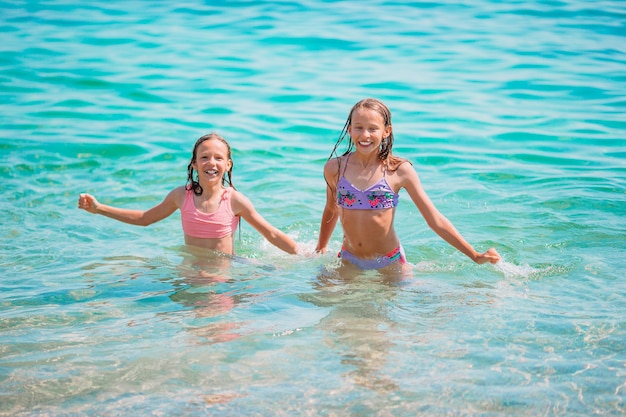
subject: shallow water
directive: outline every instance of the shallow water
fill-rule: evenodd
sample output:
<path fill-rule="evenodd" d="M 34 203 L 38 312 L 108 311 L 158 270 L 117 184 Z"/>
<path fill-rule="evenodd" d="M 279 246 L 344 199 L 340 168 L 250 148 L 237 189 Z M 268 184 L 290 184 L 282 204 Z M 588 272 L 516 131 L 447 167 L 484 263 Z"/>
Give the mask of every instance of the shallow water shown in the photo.
<path fill-rule="evenodd" d="M 625 279 L 626 151 L 626 10 L 620 1 L 438 2 L 253 1 L 168 3 L 164 2 L 0 2 L 0 108 L 1 245 L 0 258 L 0 415 L 194 415 L 567 416 L 626 414 L 626 290 Z M 402 281 L 370 272 L 351 278 L 335 274 L 336 257 L 313 255 L 324 199 L 322 168 L 353 104 L 368 95 L 382 99 L 394 113 L 395 153 L 411 160 L 435 204 L 479 250 L 495 246 L 505 259 L 499 265 L 474 265 L 430 231 L 404 192 L 396 216 L 396 228 L 415 273 Z M 90 191 L 105 203 L 146 209 L 159 202 L 169 190 L 184 183 L 193 141 L 211 130 L 223 134 L 234 148 L 234 183 L 269 221 L 297 239 L 308 254 L 292 258 L 268 244 L 246 223 L 237 242 L 238 259 L 198 259 L 184 249 L 178 214 L 149 228 L 136 228 L 77 210 L 77 193 Z M 340 248 L 341 232 L 336 229 L 330 253 Z"/>

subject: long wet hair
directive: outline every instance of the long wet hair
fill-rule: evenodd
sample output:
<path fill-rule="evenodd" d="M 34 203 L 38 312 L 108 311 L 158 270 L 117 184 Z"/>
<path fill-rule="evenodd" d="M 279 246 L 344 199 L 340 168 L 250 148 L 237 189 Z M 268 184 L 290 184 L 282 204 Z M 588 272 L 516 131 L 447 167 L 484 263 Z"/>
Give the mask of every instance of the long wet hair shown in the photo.
<path fill-rule="evenodd" d="M 340 162 L 338 156 L 337 149 L 347 136 L 348 138 L 345 152 L 340 156 L 345 156 L 354 150 L 354 144 L 348 134 L 348 130 L 352 123 L 352 116 L 356 110 L 363 108 L 377 112 L 383 119 L 385 128 L 392 126 L 391 116 L 391 112 L 387 106 L 379 100 L 374 98 L 365 98 L 355 104 L 350 111 L 347 120 L 335 145 L 328 159 L 329 160 L 335 157 Z M 383 138 L 379 149 L 378 158 L 383 164 L 388 171 L 395 171 L 403 162 L 407 162 L 406 159 L 397 157 L 392 155 L 393 141 L 394 143 L 393 129 L 387 138 Z"/>
<path fill-rule="evenodd" d="M 225 174 L 222 179 L 222 186 L 229 186 L 236 190 L 232 182 L 232 172 L 234 165 L 231 154 L 231 148 L 228 142 L 221 136 L 215 133 L 210 133 L 199 138 L 195 144 L 192 152 L 192 156 L 187 168 L 188 174 L 186 189 L 193 190 L 195 195 L 202 195 L 203 190 L 198 180 L 198 176 L 197 171 L 194 176 L 195 171 L 192 165 L 196 162 L 197 156 L 197 148 L 204 142 L 210 140 L 218 140 L 225 144 L 227 148 L 227 157 L 231 164 L 230 169 Z"/>

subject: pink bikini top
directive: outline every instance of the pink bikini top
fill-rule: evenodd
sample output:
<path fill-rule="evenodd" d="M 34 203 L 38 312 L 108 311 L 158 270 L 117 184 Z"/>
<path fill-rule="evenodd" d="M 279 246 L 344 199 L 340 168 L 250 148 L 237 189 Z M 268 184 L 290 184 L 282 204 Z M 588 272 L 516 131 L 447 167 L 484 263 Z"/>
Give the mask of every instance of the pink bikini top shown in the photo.
<path fill-rule="evenodd" d="M 217 210 L 212 213 L 205 213 L 198 210 L 194 203 L 194 194 L 193 190 L 186 190 L 185 198 L 183 206 L 181 210 L 181 218 L 183 230 L 186 235 L 197 238 L 223 238 L 234 234 L 238 225 L 239 217 L 233 214 L 231 206 L 231 196 L 233 189 L 230 187 L 224 189 L 223 195 Z"/>
<path fill-rule="evenodd" d="M 337 185 L 337 204 L 346 209 L 359 209 L 364 210 L 393 208 L 398 205 L 399 195 L 393 191 L 387 182 L 384 176 L 375 184 L 363 190 L 357 188 L 347 180 L 344 175 L 348 160 L 346 158 L 346 164 Z"/>

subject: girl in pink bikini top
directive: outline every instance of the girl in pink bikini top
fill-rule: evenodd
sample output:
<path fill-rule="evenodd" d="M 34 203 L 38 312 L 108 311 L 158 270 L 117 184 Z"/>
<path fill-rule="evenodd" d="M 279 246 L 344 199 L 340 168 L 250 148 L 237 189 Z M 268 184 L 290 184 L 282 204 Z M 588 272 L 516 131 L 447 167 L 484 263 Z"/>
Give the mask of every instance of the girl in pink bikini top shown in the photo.
<path fill-rule="evenodd" d="M 126 223 L 141 226 L 146 226 L 165 219 L 179 209 L 181 213 L 182 226 L 184 233 L 185 243 L 192 246 L 230 254 L 234 253 L 234 234 L 240 218 L 245 220 L 273 245 L 288 253 L 296 254 L 298 250 L 296 243 L 283 232 L 270 224 L 258 213 L 249 199 L 233 187 L 231 179 L 232 168 L 231 149 L 227 141 L 218 134 L 212 133 L 203 136 L 196 141 L 188 167 L 188 184 L 174 189 L 157 205 L 147 210 L 129 209 L 100 204 L 94 196 L 84 193 L 79 195 L 78 207 L 91 213 L 98 214 Z"/>

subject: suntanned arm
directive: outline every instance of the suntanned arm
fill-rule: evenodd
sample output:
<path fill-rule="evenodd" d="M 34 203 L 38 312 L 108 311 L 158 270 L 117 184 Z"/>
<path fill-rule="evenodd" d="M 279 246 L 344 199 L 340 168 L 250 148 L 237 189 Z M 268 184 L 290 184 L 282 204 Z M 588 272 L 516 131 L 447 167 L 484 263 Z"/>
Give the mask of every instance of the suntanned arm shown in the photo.
<path fill-rule="evenodd" d="M 298 254 L 297 245 L 288 235 L 273 226 L 258 213 L 249 199 L 239 192 L 234 190 L 231 202 L 233 213 L 242 217 L 266 239 L 272 244 L 287 253 L 294 254 Z"/>
<path fill-rule="evenodd" d="M 120 208 L 99 203 L 95 197 L 89 194 L 80 194 L 79 198 L 78 207 L 93 214 L 99 214 L 129 224 L 141 226 L 147 226 L 164 219 L 169 216 L 178 209 L 184 197 L 184 187 L 180 187 L 171 191 L 162 202 L 146 211 Z"/>
<path fill-rule="evenodd" d="M 335 159 L 326 163 L 324 169 L 324 176 L 327 182 L 326 195 L 326 201 L 321 220 L 318 242 L 315 250 L 316 252 L 325 253 L 328 244 L 339 219 L 339 208 L 336 203 L 336 177 L 338 170 L 338 165 Z"/>
<path fill-rule="evenodd" d="M 414 203 L 424 218 L 429 227 L 443 239 L 448 243 L 477 263 L 481 264 L 486 262 L 495 263 L 499 261 L 500 257 L 496 250 L 492 248 L 482 254 L 476 251 L 462 236 L 453 225 L 434 205 L 424 190 L 422 186 L 417 173 L 410 164 L 404 163 L 398 169 L 398 173 L 401 179 L 401 186 L 405 188 Z"/>

